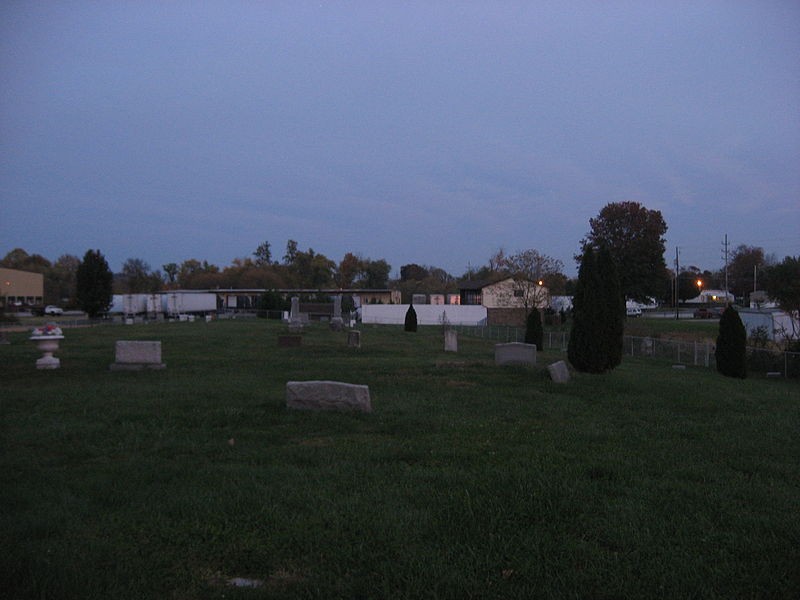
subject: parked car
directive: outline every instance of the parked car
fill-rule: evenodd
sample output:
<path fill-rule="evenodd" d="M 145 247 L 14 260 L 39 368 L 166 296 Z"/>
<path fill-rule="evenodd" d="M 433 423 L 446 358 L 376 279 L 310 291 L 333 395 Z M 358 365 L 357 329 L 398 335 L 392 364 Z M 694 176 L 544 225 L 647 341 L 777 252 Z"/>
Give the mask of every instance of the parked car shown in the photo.
<path fill-rule="evenodd" d="M 721 315 L 721 310 L 714 308 L 708 308 L 702 307 L 695 310 L 693 314 L 694 318 L 699 318 L 703 319 L 708 318 L 719 318 Z"/>
<path fill-rule="evenodd" d="M 63 315 L 63 309 L 57 306 L 51 305 L 45 306 L 44 313 L 46 315 Z"/>
<path fill-rule="evenodd" d="M 626 309 L 626 316 L 629 317 L 635 318 L 636 317 L 640 317 L 642 314 L 642 310 L 638 307 L 628 306 Z"/>

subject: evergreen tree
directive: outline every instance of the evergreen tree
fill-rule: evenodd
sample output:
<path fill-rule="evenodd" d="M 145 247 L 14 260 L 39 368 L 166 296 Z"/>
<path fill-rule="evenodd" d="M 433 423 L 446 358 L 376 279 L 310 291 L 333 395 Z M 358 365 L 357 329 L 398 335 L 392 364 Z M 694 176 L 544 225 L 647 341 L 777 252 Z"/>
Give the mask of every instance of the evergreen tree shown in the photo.
<path fill-rule="evenodd" d="M 525 344 L 535 344 L 538 352 L 543 349 L 543 330 L 540 312 L 535 306 L 528 315 L 526 322 Z"/>
<path fill-rule="evenodd" d="M 409 307 L 406 313 L 405 318 L 404 330 L 407 332 L 417 332 L 417 315 L 412 303 Z"/>
<path fill-rule="evenodd" d="M 601 337 L 606 370 L 610 370 L 621 364 L 624 332 L 624 322 L 626 317 L 625 302 L 623 295 L 619 276 L 614 259 L 609 251 L 604 246 L 597 254 L 597 270 L 598 280 L 601 287 L 598 296 L 597 307 L 599 314 L 599 320 L 603 330 Z"/>
<path fill-rule="evenodd" d="M 601 358 L 602 346 L 600 342 L 602 335 L 602 331 L 597 313 L 597 306 L 600 301 L 598 297 L 600 288 L 596 266 L 595 252 L 591 246 L 585 245 L 580 264 L 578 278 L 573 299 L 573 323 L 568 344 L 568 360 L 579 372 L 598 373 L 605 371 L 604 362 Z"/>
<path fill-rule="evenodd" d="M 741 378 L 746 378 L 746 341 L 747 337 L 746 330 L 737 311 L 730 304 L 725 310 L 720 318 L 719 333 L 716 342 L 715 358 L 718 372 L 726 376 Z"/>
<path fill-rule="evenodd" d="M 112 302 L 112 295 L 113 275 L 105 259 L 99 250 L 88 250 L 78 268 L 76 276 L 77 299 L 81 309 L 87 313 L 90 318 L 94 318 L 107 311 Z"/>

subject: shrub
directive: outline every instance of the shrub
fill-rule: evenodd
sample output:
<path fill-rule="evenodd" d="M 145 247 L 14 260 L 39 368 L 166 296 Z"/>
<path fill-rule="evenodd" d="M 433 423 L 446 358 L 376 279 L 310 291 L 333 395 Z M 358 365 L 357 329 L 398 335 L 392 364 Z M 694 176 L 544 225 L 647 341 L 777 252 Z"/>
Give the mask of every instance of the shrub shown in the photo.
<path fill-rule="evenodd" d="M 529 314 L 526 321 L 525 343 L 530 344 L 535 344 L 538 351 L 543 350 L 543 330 L 540 312 L 535 306 Z"/>
<path fill-rule="evenodd" d="M 717 371 L 726 376 L 741 378 L 746 378 L 746 344 L 747 336 L 745 328 L 736 310 L 730 304 L 724 311 L 720 320 L 718 338 L 717 336 L 715 354 Z"/>
<path fill-rule="evenodd" d="M 410 332 L 417 332 L 417 316 L 412 303 L 406 313 L 405 318 L 405 323 L 404 327 L 405 331 Z"/>

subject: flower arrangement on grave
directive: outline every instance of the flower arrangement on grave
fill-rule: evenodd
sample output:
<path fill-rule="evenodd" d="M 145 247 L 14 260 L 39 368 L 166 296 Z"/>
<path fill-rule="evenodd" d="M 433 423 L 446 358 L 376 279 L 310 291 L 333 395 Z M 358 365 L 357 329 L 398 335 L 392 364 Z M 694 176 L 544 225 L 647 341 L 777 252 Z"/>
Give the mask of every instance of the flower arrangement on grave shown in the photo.
<path fill-rule="evenodd" d="M 63 336 L 63 333 L 60 327 L 59 327 L 54 323 L 47 323 L 47 324 L 37 328 L 33 329 L 31 333 L 31 337 L 46 337 Z"/>

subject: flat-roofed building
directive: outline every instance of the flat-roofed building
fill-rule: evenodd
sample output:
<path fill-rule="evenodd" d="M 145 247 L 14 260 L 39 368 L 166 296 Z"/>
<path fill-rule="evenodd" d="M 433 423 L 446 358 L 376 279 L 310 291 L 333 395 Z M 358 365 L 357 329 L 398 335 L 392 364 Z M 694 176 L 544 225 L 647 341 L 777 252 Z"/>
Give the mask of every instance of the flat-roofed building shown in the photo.
<path fill-rule="evenodd" d="M 37 306 L 43 304 L 44 288 L 44 279 L 43 274 L 0 267 L 0 304 L 4 309 L 8 307 Z"/>

